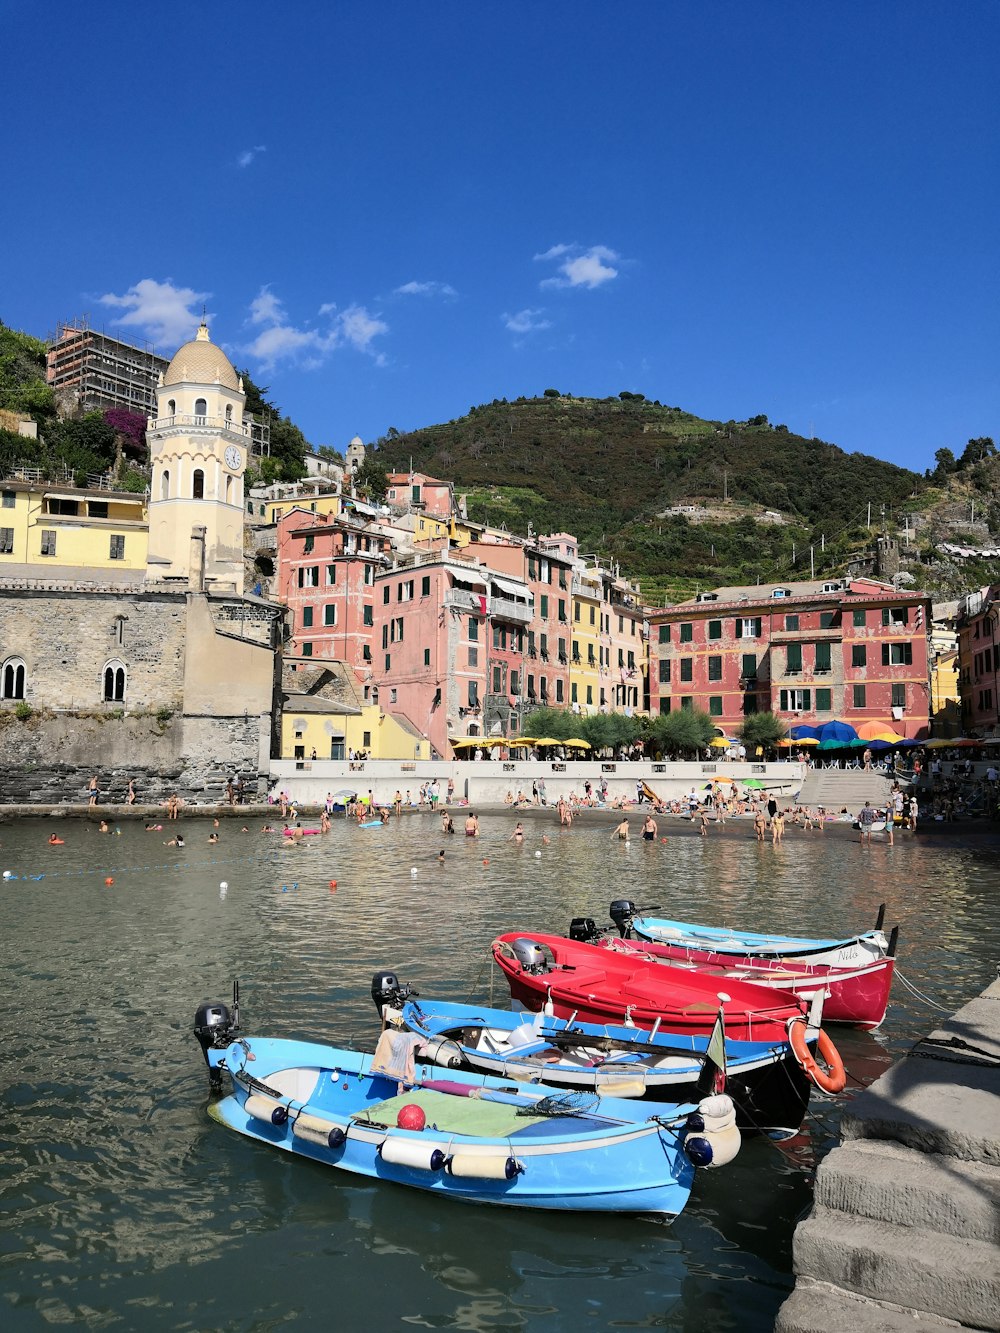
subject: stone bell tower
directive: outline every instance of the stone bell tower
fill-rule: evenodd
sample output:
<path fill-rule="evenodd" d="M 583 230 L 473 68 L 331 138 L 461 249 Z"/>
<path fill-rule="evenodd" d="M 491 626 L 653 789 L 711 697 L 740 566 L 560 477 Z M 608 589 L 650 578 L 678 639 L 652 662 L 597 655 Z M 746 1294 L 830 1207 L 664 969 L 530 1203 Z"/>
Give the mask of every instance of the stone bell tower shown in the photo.
<path fill-rule="evenodd" d="M 149 541 L 146 578 L 150 581 L 188 581 L 192 576 L 192 529 L 201 528 L 204 533 L 204 585 L 211 590 L 243 592 L 244 473 L 249 457 L 250 429 L 243 419 L 245 400 L 243 385 L 224 352 L 211 342 L 207 326 L 203 321 L 194 339 L 178 349 L 157 387 L 157 417 L 149 420 L 147 430 L 152 470 L 149 510 Z"/>

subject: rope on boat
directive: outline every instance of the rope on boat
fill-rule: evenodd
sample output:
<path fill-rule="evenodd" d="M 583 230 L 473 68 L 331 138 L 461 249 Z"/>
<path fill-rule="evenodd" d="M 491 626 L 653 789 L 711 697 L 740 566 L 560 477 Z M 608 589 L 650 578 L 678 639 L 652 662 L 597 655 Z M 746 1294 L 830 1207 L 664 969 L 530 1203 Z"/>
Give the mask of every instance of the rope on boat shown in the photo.
<path fill-rule="evenodd" d="M 934 1009 L 944 1013 L 949 1013 L 954 1012 L 950 1008 L 941 1005 L 934 1001 L 924 994 L 904 976 L 902 974 L 897 967 L 894 973 L 895 979 L 899 981 L 908 991 L 926 1004 Z"/>

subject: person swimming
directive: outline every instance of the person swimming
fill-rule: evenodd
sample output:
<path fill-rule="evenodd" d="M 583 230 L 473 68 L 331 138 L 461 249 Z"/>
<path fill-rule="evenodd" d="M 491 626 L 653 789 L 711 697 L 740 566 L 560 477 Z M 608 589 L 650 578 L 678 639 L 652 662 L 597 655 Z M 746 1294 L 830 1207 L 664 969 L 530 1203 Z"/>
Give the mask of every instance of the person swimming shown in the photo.
<path fill-rule="evenodd" d="M 519 821 L 516 825 L 514 830 L 508 840 L 514 840 L 519 842 L 523 842 L 524 832 L 522 823 Z"/>
<path fill-rule="evenodd" d="M 54 833 L 50 835 L 48 841 L 49 845 L 64 845 L 64 840 L 60 838 Z"/>

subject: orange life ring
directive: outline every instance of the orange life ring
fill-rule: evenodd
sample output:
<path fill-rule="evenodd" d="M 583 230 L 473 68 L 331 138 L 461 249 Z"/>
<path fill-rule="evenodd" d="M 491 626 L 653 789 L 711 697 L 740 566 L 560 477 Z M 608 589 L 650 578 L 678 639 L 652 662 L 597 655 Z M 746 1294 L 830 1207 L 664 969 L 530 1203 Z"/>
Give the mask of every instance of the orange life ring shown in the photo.
<path fill-rule="evenodd" d="M 807 1021 L 803 1016 L 789 1021 L 789 1041 L 793 1052 L 801 1068 L 817 1087 L 829 1093 L 840 1093 L 846 1085 L 846 1075 L 842 1059 L 833 1042 L 822 1029 L 818 1032 L 817 1051 L 826 1068 L 819 1064 L 813 1055 L 806 1041 Z"/>

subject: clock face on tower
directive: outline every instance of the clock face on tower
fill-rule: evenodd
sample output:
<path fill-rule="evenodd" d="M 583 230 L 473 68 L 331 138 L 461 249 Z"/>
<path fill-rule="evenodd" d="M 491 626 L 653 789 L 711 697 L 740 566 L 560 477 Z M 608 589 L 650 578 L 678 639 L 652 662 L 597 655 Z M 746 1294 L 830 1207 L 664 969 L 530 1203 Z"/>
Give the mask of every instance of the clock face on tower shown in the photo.
<path fill-rule="evenodd" d="M 226 466 L 233 471 L 237 471 L 242 467 L 243 459 L 242 452 L 238 446 L 231 445 L 226 448 L 224 456 Z"/>

